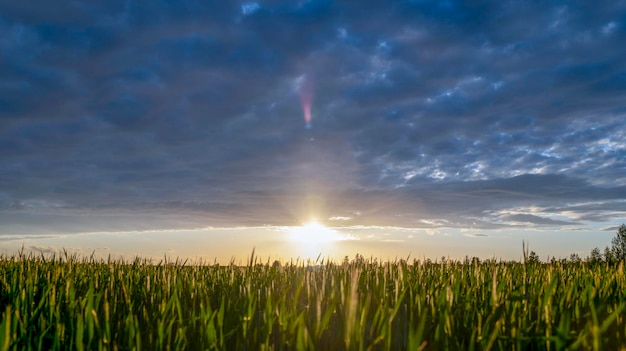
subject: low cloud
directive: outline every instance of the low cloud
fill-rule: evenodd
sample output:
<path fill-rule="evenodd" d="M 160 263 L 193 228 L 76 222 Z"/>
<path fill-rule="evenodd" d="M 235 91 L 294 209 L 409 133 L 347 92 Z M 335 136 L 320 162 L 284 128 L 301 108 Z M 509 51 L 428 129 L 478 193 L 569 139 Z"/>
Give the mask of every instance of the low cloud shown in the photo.
<path fill-rule="evenodd" d="M 477 233 L 464 233 L 463 236 L 473 238 L 486 237 L 489 235 Z"/>

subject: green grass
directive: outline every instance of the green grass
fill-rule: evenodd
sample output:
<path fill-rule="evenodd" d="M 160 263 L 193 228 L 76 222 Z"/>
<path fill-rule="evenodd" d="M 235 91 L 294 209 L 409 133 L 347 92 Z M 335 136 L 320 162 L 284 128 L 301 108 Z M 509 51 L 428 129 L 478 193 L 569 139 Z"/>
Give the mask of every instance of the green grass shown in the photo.
<path fill-rule="evenodd" d="M 345 264 L 325 263 L 312 269 L 299 262 L 276 267 L 253 260 L 245 267 L 227 266 L 187 265 L 180 262 L 154 264 L 138 259 L 131 262 L 60 257 L 17 256 L 0 258 L 0 350 L 393 350 L 614 350 L 626 344 L 626 279 L 621 265 L 617 266 L 566 263 L 530 264 L 495 262 L 469 264 L 404 262 L 378 263 L 360 260 Z"/>

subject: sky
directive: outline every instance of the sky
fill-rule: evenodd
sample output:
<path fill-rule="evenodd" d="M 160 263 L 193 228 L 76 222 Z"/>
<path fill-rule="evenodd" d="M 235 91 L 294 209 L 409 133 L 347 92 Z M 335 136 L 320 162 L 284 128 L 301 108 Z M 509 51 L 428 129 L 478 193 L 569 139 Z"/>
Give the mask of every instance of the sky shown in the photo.
<path fill-rule="evenodd" d="M 326 1 L 105 1 L 0 1 L 0 195 L 0 254 L 10 255 L 18 250 L 46 253 L 71 252 L 119 257 L 187 257 L 209 261 L 243 260 L 253 251 L 269 259 L 353 256 L 357 253 L 378 259 L 460 257 L 520 259 L 523 241 L 543 259 L 577 253 L 585 257 L 593 247 L 605 248 L 626 215 L 626 1 Z"/>

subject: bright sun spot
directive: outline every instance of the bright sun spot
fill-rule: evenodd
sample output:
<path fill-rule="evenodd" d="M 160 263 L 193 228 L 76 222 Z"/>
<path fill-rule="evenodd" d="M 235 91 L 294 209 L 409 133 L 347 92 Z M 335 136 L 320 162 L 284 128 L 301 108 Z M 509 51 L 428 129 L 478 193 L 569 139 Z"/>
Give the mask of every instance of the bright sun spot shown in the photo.
<path fill-rule="evenodd" d="M 336 231 L 325 226 L 315 221 L 313 221 L 298 227 L 289 228 L 289 239 L 292 241 L 304 244 L 313 244 L 313 245 L 333 242 L 346 239 Z"/>

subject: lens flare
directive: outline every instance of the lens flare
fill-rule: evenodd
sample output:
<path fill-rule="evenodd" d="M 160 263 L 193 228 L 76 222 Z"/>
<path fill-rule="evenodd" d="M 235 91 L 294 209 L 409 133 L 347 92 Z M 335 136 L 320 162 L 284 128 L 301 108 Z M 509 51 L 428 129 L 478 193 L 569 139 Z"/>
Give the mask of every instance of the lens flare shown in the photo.
<path fill-rule="evenodd" d="M 305 125 L 307 129 L 310 128 L 311 128 L 311 105 L 310 101 L 307 100 L 302 102 L 303 109 L 304 115 Z"/>
<path fill-rule="evenodd" d="M 312 82 L 304 76 L 300 76 L 297 81 L 297 89 L 299 94 L 304 116 L 305 126 L 308 129 L 310 129 L 312 125 L 312 119 L 311 108 L 313 97 L 312 86 Z"/>

